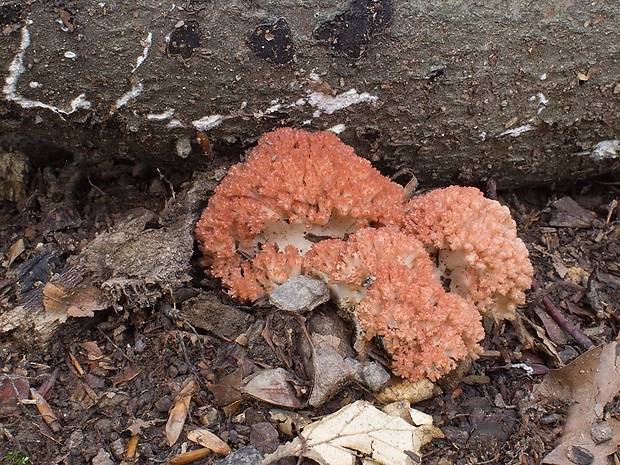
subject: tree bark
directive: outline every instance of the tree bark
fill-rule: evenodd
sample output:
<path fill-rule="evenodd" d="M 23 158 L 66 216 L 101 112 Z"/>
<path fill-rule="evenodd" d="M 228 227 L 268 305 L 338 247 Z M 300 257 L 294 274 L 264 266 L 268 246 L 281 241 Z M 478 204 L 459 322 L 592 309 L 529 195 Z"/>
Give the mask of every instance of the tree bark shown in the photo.
<path fill-rule="evenodd" d="M 0 6 L 0 20 L 4 34 L 0 39 L 0 65 L 5 76 L 0 110 L 1 146 L 24 149 L 24 137 L 49 140 L 60 146 L 87 153 L 96 149 L 108 156 L 135 160 L 163 167 L 209 167 L 209 143 L 217 156 L 232 151 L 240 152 L 264 132 L 284 124 L 318 130 L 332 128 L 361 154 L 388 172 L 411 168 L 422 183 L 474 183 L 493 177 L 504 187 L 569 180 L 616 170 L 620 164 L 620 117 L 619 46 L 620 28 L 615 0 L 466 1 L 452 0 L 339 0 L 256 2 L 245 0 L 189 0 L 185 3 L 117 0 L 51 2 L 5 1 Z"/>

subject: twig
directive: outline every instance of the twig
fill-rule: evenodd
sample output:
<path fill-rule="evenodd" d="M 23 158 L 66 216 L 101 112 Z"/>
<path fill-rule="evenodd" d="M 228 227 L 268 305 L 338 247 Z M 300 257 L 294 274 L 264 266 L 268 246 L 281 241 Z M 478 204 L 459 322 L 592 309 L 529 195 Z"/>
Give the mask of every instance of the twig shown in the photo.
<path fill-rule="evenodd" d="M 124 358 L 128 361 L 134 364 L 137 364 L 136 360 L 125 353 L 125 351 L 121 348 L 106 334 L 99 328 L 97 328 L 101 334 L 111 345 L 117 349 L 122 356 Z"/>
<path fill-rule="evenodd" d="M 176 332 L 177 339 L 182 349 L 183 354 L 185 361 L 192 372 L 196 380 L 199 384 L 201 388 L 207 388 L 202 381 L 202 378 L 197 371 L 194 365 L 190 360 L 187 351 L 183 338 L 182 334 L 180 334 L 180 330 Z"/>
<path fill-rule="evenodd" d="M 495 180 L 491 178 L 487 181 L 487 197 L 492 200 L 498 200 L 497 193 L 497 184 Z"/>
<path fill-rule="evenodd" d="M 45 382 L 40 386 L 38 390 L 41 395 L 47 400 L 51 391 L 54 386 L 57 379 L 60 371 L 60 367 L 57 367 Z"/>
<path fill-rule="evenodd" d="M 594 347 L 593 342 L 576 328 L 572 323 L 565 318 L 559 310 L 547 296 L 543 296 L 542 301 L 547 312 L 553 319 L 563 330 L 577 341 L 583 348 L 588 349 Z M 536 292 L 541 289 L 535 278 L 532 278 L 532 289 Z"/>
<path fill-rule="evenodd" d="M 161 172 L 159 168 L 157 168 L 157 173 L 158 171 L 161 180 L 166 182 L 167 183 L 169 188 L 171 191 L 172 199 L 175 200 L 176 198 L 176 196 L 173 184 L 167 179 L 165 175 Z"/>

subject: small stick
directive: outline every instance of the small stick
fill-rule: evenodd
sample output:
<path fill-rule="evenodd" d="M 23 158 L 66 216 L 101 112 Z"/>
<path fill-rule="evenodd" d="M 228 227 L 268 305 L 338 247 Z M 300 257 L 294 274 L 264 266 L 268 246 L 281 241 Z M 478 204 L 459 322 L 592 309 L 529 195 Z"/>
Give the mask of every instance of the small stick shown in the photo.
<path fill-rule="evenodd" d="M 497 193 L 497 184 L 495 180 L 491 178 L 487 181 L 487 197 L 492 200 L 498 200 Z"/>
<path fill-rule="evenodd" d="M 41 395 L 47 400 L 53 388 L 58 377 L 60 371 L 60 367 L 57 367 L 46 381 L 40 386 L 38 390 Z"/>
<path fill-rule="evenodd" d="M 577 341 L 585 350 L 595 347 L 593 343 L 587 336 L 582 333 L 569 321 L 565 318 L 559 310 L 547 296 L 543 296 L 542 301 L 547 312 L 553 319 L 563 330 Z M 541 288 L 535 278 L 532 278 L 532 289 L 536 292 Z"/>

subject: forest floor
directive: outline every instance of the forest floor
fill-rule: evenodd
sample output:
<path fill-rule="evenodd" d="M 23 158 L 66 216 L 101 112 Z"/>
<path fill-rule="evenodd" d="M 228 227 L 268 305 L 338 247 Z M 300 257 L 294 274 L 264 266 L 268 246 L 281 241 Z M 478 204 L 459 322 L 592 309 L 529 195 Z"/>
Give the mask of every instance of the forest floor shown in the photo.
<path fill-rule="evenodd" d="M 165 463 L 184 451 L 198 448 L 186 438 L 190 429 L 209 429 L 234 451 L 227 459 L 212 453 L 195 463 L 259 464 L 263 455 L 292 439 L 304 424 L 362 398 L 378 403 L 370 392 L 350 382 L 321 407 L 274 405 L 239 394 L 243 376 L 257 367 L 282 367 L 295 375 L 298 394 L 302 399 L 310 381 L 303 378 L 303 351 L 295 345 L 294 324 L 262 307 L 243 307 L 228 299 L 216 282 L 205 277 L 193 255 L 189 275 L 167 290 L 161 283 L 138 285 L 132 299 L 120 294 L 115 308 L 100 309 L 86 278 L 77 295 L 60 294 L 42 299 L 42 293 L 88 245 L 132 215 L 141 222 L 139 229 L 160 229 L 163 210 L 191 178 L 172 173 L 166 177 L 148 167 L 94 160 L 83 162 L 57 160 L 28 180 L 25 196 L 18 201 L 0 203 L 0 327 L 5 327 L 0 336 L 0 465 L 37 464 L 64 464 Z M 520 309 L 520 324 L 505 323 L 492 329 L 484 343 L 485 355 L 442 381 L 432 397 L 413 406 L 431 415 L 445 437 L 434 440 L 422 449 L 422 464 L 537 464 L 567 437 L 562 435 L 570 416 L 571 398 L 535 397 L 534 391 L 550 370 L 570 363 L 586 351 L 584 346 L 561 330 L 545 311 L 543 296 L 551 300 L 570 323 L 596 346 L 607 347 L 617 338 L 620 314 L 620 176 L 567 185 L 504 192 L 499 185 L 499 200 L 510 208 L 530 252 L 540 290 L 528 293 L 528 303 Z M 13 308 L 28 301 L 33 314 L 57 304 L 72 314 L 95 314 L 40 327 L 8 320 Z M 568 461 L 551 463 L 620 463 L 618 452 L 573 448 Z M 614 420 L 619 416 L 617 389 L 599 409 L 597 421 Z M 56 420 L 46 422 L 27 388 L 42 392 Z M 169 417 L 187 392 L 188 416 L 184 425 Z M 171 447 L 167 422 L 174 430 L 175 422 L 182 435 Z M 597 366 L 589 371 L 617 371 L 618 365 Z M 594 399 L 599 387 L 582 380 Z M 197 301 L 208 316 L 192 314 Z M 284 459 L 282 463 L 297 463 L 297 459 Z M 21 402 L 15 388 L 25 397 Z"/>

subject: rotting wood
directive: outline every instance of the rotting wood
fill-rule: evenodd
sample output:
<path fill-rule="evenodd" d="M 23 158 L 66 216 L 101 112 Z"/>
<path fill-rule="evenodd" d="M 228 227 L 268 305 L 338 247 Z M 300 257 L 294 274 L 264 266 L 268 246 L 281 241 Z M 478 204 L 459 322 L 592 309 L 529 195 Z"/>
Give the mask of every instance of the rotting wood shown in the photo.
<path fill-rule="evenodd" d="M 27 151 L 31 138 L 44 139 L 86 153 L 96 148 L 109 157 L 131 158 L 160 166 L 209 167 L 210 158 L 196 132 L 207 134 L 216 156 L 231 150 L 238 154 L 264 132 L 282 125 L 341 131 L 341 138 L 388 172 L 411 167 L 422 184 L 471 183 L 494 177 L 502 187 L 569 180 L 616 169 L 620 163 L 618 65 L 614 40 L 620 33 L 615 0 L 592 2 L 518 1 L 488 5 L 483 2 L 402 0 L 321 0 L 310 5 L 291 0 L 251 6 L 242 0 L 224 2 L 191 0 L 183 4 L 158 4 L 149 0 L 54 4 L 13 0 L 0 5 L 0 20 L 5 35 L 0 36 L 0 65 L 4 71 L 3 95 L 0 104 L 0 145 Z"/>

